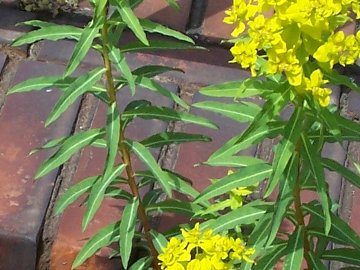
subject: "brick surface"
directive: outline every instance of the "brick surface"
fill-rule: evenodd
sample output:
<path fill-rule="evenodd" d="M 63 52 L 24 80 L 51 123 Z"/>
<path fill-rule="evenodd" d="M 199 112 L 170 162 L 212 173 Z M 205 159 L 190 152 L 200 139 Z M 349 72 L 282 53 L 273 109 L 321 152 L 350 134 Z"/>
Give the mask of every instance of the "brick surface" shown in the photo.
<path fill-rule="evenodd" d="M 0 44 L 4 43 L 8 43 L 12 41 L 23 33 L 30 30 L 32 28 L 25 26 L 16 26 L 16 24 L 25 21 L 35 19 L 36 17 L 35 13 L 30 13 L 17 10 L 13 8 L 4 6 L 0 6 Z"/>
<path fill-rule="evenodd" d="M 6 55 L 0 52 L 0 73 L 1 71 L 2 70 L 6 60 Z"/>
<path fill-rule="evenodd" d="M 84 207 L 80 207 L 83 198 L 67 209 L 62 216 L 60 222 L 59 230 L 53 246 L 51 257 L 51 270 L 66 270 L 71 269 L 71 264 L 85 241 L 98 230 L 111 222 L 118 220 L 122 212 L 123 206 L 123 202 L 110 199 L 106 200 L 101 207 L 84 234 L 81 230 L 81 224 L 84 211 Z M 77 182 L 87 177 L 100 174 L 102 173 L 106 152 L 102 149 L 87 148 L 83 152 L 74 182 Z M 138 119 L 132 123 L 127 131 L 127 137 L 136 140 L 140 140 L 153 134 L 166 130 L 167 124 L 156 120 L 144 120 Z M 150 92 L 139 89 L 135 97 L 131 97 L 126 90 L 119 97 L 119 109 L 123 110 L 124 106 L 130 101 L 136 99 L 146 99 L 151 101 L 152 103 L 164 106 L 172 106 L 172 103 L 167 99 Z M 99 254 L 77 269 L 102 269 L 106 270 L 119 269 L 119 260 L 113 260 L 109 262 L 105 259 L 109 254 L 109 249 L 103 249 Z M 105 106 L 100 106 L 96 114 L 93 127 L 103 127 L 105 123 L 106 111 Z M 133 159 L 135 169 L 145 168 L 137 159 Z M 170 89 L 175 92 L 177 91 L 177 85 L 165 85 Z M 155 155 L 160 154 L 156 150 Z"/>
<path fill-rule="evenodd" d="M 0 259 L 0 269 L 9 270 L 15 269 L 20 270 L 31 270 L 35 268 L 38 240 L 46 209 L 48 205 L 57 171 L 55 170 L 38 181 L 33 180 L 36 170 L 44 159 L 50 155 L 44 152 L 30 156 L 27 156 L 32 149 L 41 145 L 52 138 L 68 134 L 71 130 L 77 110 L 77 106 L 72 106 L 58 121 L 45 130 L 43 126 L 49 112 L 59 96 L 59 92 L 54 90 L 22 94 L 15 94 L 8 97 L 0 114 L 0 126 L 1 130 L 0 139 L 3 143 L 0 146 L 0 165 L 2 169 L 0 176 Z M 23 81 L 27 78 L 39 75 L 59 74 L 62 68 L 56 65 L 34 62 L 24 62 L 20 65 L 13 84 Z"/>
<path fill-rule="evenodd" d="M 217 1 L 219 0 L 209 0 L 204 22 L 203 27 L 202 34 L 208 37 L 219 39 L 227 39 L 231 37 L 230 35 L 234 28 L 234 26 L 223 23 L 223 20 L 225 16 L 225 12 L 232 4 L 232 0 Z"/>

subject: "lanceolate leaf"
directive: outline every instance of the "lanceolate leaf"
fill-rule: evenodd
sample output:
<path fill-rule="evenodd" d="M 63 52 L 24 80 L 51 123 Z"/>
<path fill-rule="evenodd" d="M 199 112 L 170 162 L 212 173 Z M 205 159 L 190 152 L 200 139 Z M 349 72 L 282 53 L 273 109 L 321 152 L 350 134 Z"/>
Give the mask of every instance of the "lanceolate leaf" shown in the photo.
<path fill-rule="evenodd" d="M 139 158 L 148 168 L 153 174 L 161 185 L 168 196 L 170 197 L 172 196 L 171 192 L 171 188 L 169 184 L 171 180 L 168 175 L 164 173 L 154 158 L 151 153 L 146 147 L 139 143 L 134 141 L 131 142 L 129 141 L 126 142 L 130 148 Z"/>
<path fill-rule="evenodd" d="M 256 265 L 254 265 L 253 270 L 258 270 L 273 269 L 276 264 L 286 253 L 287 245 L 285 244 L 281 244 L 283 245 L 279 245 L 274 248 L 271 249 L 266 255 L 262 257 L 258 260 Z"/>
<path fill-rule="evenodd" d="M 189 142 L 193 142 L 197 141 L 208 142 L 212 140 L 208 137 L 204 135 L 196 134 L 179 133 L 173 132 L 164 132 L 162 133 L 156 134 L 148 138 L 145 139 L 140 143 L 147 147 L 154 148 L 163 147 L 161 146 L 172 144 L 179 144 Z"/>
<path fill-rule="evenodd" d="M 152 258 L 150 257 L 144 257 L 140 259 L 133 264 L 129 269 L 130 270 L 141 270 L 148 269 L 149 266 L 152 260 Z"/>
<path fill-rule="evenodd" d="M 302 107 L 297 107 L 284 129 L 284 137 L 278 145 L 276 149 L 273 164 L 273 171 L 270 177 L 268 186 L 264 195 L 266 198 L 271 194 L 278 183 L 283 173 L 295 150 L 296 144 L 300 137 L 302 127 L 303 119 L 303 111 Z"/>
<path fill-rule="evenodd" d="M 214 129 L 217 129 L 217 126 L 210 121 L 202 117 L 183 112 L 174 110 L 170 108 L 165 107 L 149 106 L 145 106 L 147 107 L 142 107 L 132 110 L 124 112 L 122 115 L 123 119 L 138 117 L 145 119 L 157 119 L 165 121 L 181 121 L 187 123 L 195 124 L 203 126 Z"/>
<path fill-rule="evenodd" d="M 205 101 L 196 103 L 191 106 L 217 113 L 230 118 L 236 121 L 241 122 L 249 122 L 253 121 L 256 115 L 260 112 L 260 108 L 254 105 L 250 106 L 248 104 L 240 103 L 227 103 L 212 101 Z"/>
<path fill-rule="evenodd" d="M 91 27 L 88 26 L 83 30 L 80 38 L 78 42 L 75 46 L 73 53 L 70 58 L 68 66 L 66 68 L 65 72 L 64 77 L 67 77 L 74 72 L 77 67 L 83 59 L 92 45 L 94 38 L 98 35 L 99 29 L 99 25 L 95 25 Z"/>
<path fill-rule="evenodd" d="M 44 77 L 39 77 L 30 79 L 20 83 L 14 86 L 10 89 L 8 90 L 7 94 L 19 93 L 33 91 L 41 90 L 47 88 L 61 88 L 61 89 L 69 86 L 76 79 L 70 78 L 63 78 L 59 76 L 46 76 Z"/>
<path fill-rule="evenodd" d="M 294 233 L 290 236 L 287 248 L 287 256 L 286 256 L 283 268 L 285 270 L 300 270 L 303 258 L 304 250 L 304 228 L 303 226 L 299 226 Z"/>
<path fill-rule="evenodd" d="M 307 254 L 308 258 L 307 262 L 310 263 L 311 267 L 315 270 L 327 270 L 327 268 L 321 261 L 312 251 L 309 251 Z"/>
<path fill-rule="evenodd" d="M 254 201 L 228 213 L 223 215 L 216 219 L 209 220 L 201 224 L 201 229 L 212 229 L 216 233 L 223 232 L 232 229 L 236 226 L 244 224 L 252 224 L 257 220 L 263 217 L 270 205 L 262 202 Z"/>
<path fill-rule="evenodd" d="M 346 248 L 337 248 L 339 249 L 327 250 L 322 254 L 322 259 L 339 261 L 355 265 L 360 266 L 360 253 L 358 250 Z"/>
<path fill-rule="evenodd" d="M 318 191 L 323 208 L 324 214 L 326 218 L 325 227 L 325 235 L 330 231 L 331 225 L 330 207 L 329 202 L 327 188 L 325 180 L 324 170 L 321 163 L 321 159 L 320 155 L 316 150 L 309 140 L 306 135 L 302 134 L 303 148 L 306 159 L 310 166 L 312 173 L 316 179 L 317 191 Z"/>
<path fill-rule="evenodd" d="M 168 72 L 174 71 L 181 72 L 183 73 L 184 71 L 180 69 L 166 66 L 156 65 L 146 65 L 133 70 L 133 74 L 137 76 L 149 78 L 156 76 L 163 73 Z"/>
<path fill-rule="evenodd" d="M 182 41 L 188 42 L 194 44 L 194 42 L 191 38 L 186 35 L 185 35 L 180 32 L 176 31 L 157 23 L 151 21 L 146 19 L 140 19 L 140 23 L 144 30 L 151 33 L 158 33 L 163 35 L 172 37 Z"/>
<path fill-rule="evenodd" d="M 122 75 L 127 81 L 132 94 L 133 96 L 135 93 L 135 81 L 127 62 L 125 57 L 118 48 L 112 46 L 109 50 L 109 55 L 111 60 L 115 65 Z"/>
<path fill-rule="evenodd" d="M 52 148 L 57 147 L 63 144 L 68 138 L 67 136 L 62 136 L 64 137 L 57 138 L 50 141 L 46 143 L 40 147 L 34 149 L 28 154 L 31 155 L 39 151 L 39 150 L 43 150 Z"/>
<path fill-rule="evenodd" d="M 139 199 L 134 196 L 133 200 L 126 205 L 123 213 L 120 225 L 120 252 L 122 264 L 124 267 L 124 269 L 127 269 L 129 259 L 131 254 L 132 248 L 132 244 L 135 231 L 136 222 L 137 218 L 137 211 L 139 204 Z"/>
<path fill-rule="evenodd" d="M 90 257 L 97 252 L 100 248 L 105 247 L 116 241 L 118 241 L 119 237 L 119 234 L 117 233 L 119 229 L 120 223 L 118 222 L 110 224 L 103 228 L 88 241 L 83 247 L 78 254 L 72 265 L 72 269 L 76 268 L 82 264 Z"/>
<path fill-rule="evenodd" d="M 70 105 L 74 103 L 76 99 L 94 86 L 106 69 L 102 68 L 96 68 L 88 73 L 83 75 L 78 78 L 65 90 L 63 94 L 58 101 L 54 106 L 47 120 L 46 121 L 45 126 L 47 126 L 56 120 Z"/>
<path fill-rule="evenodd" d="M 42 40 L 50 40 L 55 41 L 61 39 L 79 39 L 81 35 L 82 29 L 73 26 L 63 25 L 50 25 L 52 26 L 47 26 L 37 30 L 32 31 L 17 38 L 12 44 L 12 46 L 20 46 L 26 44 L 30 44 Z"/>
<path fill-rule="evenodd" d="M 336 85 L 342 85 L 346 86 L 351 89 L 359 93 L 360 93 L 360 86 L 355 83 L 353 79 L 352 79 L 347 76 L 339 74 L 336 70 L 332 70 L 331 73 L 326 72 L 325 75 L 324 73 L 326 79 L 327 79 L 332 83 Z"/>
<path fill-rule="evenodd" d="M 151 40 L 149 46 L 142 44 L 144 43 L 138 42 L 132 42 L 120 47 L 120 50 L 124 53 L 131 52 L 135 52 L 148 50 L 151 51 L 165 50 L 169 50 L 182 49 L 180 50 L 189 49 L 202 49 L 202 47 L 194 46 L 193 44 L 182 42 L 163 40 Z"/>
<path fill-rule="evenodd" d="M 105 192 L 108 186 L 114 181 L 116 177 L 120 175 L 125 168 L 126 166 L 125 164 L 121 164 L 121 165 L 114 169 L 112 173 L 106 178 L 103 177 L 93 185 L 86 207 L 86 211 L 85 211 L 82 223 L 82 227 L 83 231 L 85 230 L 99 208 L 105 196 Z"/>
<path fill-rule="evenodd" d="M 219 158 L 215 159 L 212 159 L 208 161 L 203 163 L 205 165 L 219 167 L 245 167 L 263 163 L 265 163 L 266 162 L 262 160 L 251 156 L 229 156 Z"/>
<path fill-rule="evenodd" d="M 72 186 L 62 195 L 60 199 L 57 203 L 55 209 L 55 214 L 57 215 L 63 212 L 68 206 L 74 202 L 83 194 L 89 191 L 95 182 L 99 180 L 101 176 L 93 176 L 88 178 L 87 178 Z"/>
<path fill-rule="evenodd" d="M 359 188 L 360 188 L 360 176 L 359 176 L 350 170 L 334 160 L 325 158 L 322 159 L 322 164 L 327 168 L 332 171 L 336 171 L 337 172 L 347 179 L 350 183 Z"/>
<path fill-rule="evenodd" d="M 62 164 L 66 161 L 75 153 L 85 146 L 89 145 L 95 140 L 102 137 L 106 133 L 101 129 L 92 129 L 87 131 L 78 133 L 68 138 L 62 145 L 58 151 L 41 165 L 38 170 L 35 177 L 37 179 L 45 175 Z"/>
<path fill-rule="evenodd" d="M 161 253 L 163 248 L 165 248 L 167 244 L 167 240 L 165 236 L 162 234 L 152 230 L 151 229 L 150 233 L 152 237 L 154 245 L 156 249 L 159 253 Z"/>
<path fill-rule="evenodd" d="M 160 213 L 167 212 L 180 214 L 191 217 L 194 216 L 195 213 L 201 209 L 201 207 L 195 204 L 189 202 L 177 200 L 166 200 L 147 206 L 146 209 L 147 213 L 155 211 Z"/>
<path fill-rule="evenodd" d="M 180 7 L 176 1 L 177 0 L 166 0 L 171 7 L 178 11 L 180 10 Z"/>
<path fill-rule="evenodd" d="M 117 0 L 119 1 L 114 1 L 115 6 L 116 5 L 117 9 L 123 20 L 128 26 L 140 41 L 147 46 L 149 46 L 149 42 L 146 37 L 146 35 L 142 27 L 139 22 L 138 18 L 136 16 L 133 12 L 129 4 L 129 0 Z"/>
<path fill-rule="evenodd" d="M 196 198 L 194 202 L 199 202 L 207 200 L 226 193 L 233 189 L 241 187 L 245 187 L 255 185 L 265 178 L 269 177 L 272 171 L 272 169 L 270 165 L 264 163 L 246 167 L 217 181 L 213 184 L 208 187 Z"/>

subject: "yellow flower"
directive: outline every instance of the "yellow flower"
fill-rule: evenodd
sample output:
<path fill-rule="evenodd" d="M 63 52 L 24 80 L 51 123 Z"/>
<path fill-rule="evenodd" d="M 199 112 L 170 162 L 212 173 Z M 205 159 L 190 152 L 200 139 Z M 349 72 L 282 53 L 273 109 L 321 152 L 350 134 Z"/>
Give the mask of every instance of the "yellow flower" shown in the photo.
<path fill-rule="evenodd" d="M 254 260 L 253 260 L 249 257 L 255 253 L 255 249 L 253 248 L 246 248 L 246 247 L 241 239 L 237 238 L 234 242 L 233 248 L 233 252 L 230 253 L 230 257 L 231 259 L 240 260 L 244 260 L 249 263 L 254 263 Z"/>
<path fill-rule="evenodd" d="M 180 239 L 174 237 L 172 238 L 171 238 L 166 247 L 165 249 L 164 247 L 162 252 L 158 257 L 159 261 L 161 261 L 161 269 L 172 270 L 185 270 L 181 262 L 185 262 L 190 261 L 191 257 L 190 253 L 185 249 L 187 243 L 182 242 Z"/>
<path fill-rule="evenodd" d="M 328 106 L 330 102 L 331 89 L 322 87 L 322 85 L 323 85 L 329 82 L 327 80 L 323 80 L 323 76 L 322 72 L 318 69 L 314 71 L 313 71 L 309 78 L 305 78 L 306 91 L 311 92 L 313 96 L 317 99 L 320 105 L 324 107 Z"/>
<path fill-rule="evenodd" d="M 257 75 L 256 74 L 255 66 L 257 58 L 257 48 L 258 44 L 255 42 L 236 42 L 234 46 L 230 50 L 233 56 L 234 56 L 233 60 L 230 61 L 230 63 L 238 63 L 244 68 L 250 68 L 253 76 Z"/>

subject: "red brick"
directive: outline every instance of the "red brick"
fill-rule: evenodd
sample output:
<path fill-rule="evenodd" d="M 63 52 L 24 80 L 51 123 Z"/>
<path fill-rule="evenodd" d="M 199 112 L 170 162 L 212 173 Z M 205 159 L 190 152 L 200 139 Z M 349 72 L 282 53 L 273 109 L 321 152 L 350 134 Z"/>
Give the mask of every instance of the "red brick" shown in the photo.
<path fill-rule="evenodd" d="M 0 165 L 2 169 L 0 176 L 0 251 L 0 269 L 7 269 L 28 270 L 35 269 L 35 263 L 37 252 L 38 239 L 49 200 L 52 192 L 54 181 L 57 175 L 57 169 L 41 179 L 34 182 L 34 174 L 44 158 L 49 156 L 49 153 L 43 152 L 29 156 L 28 155 L 32 149 L 41 145 L 52 138 L 68 134 L 71 130 L 77 111 L 77 105 L 73 106 L 55 123 L 48 128 L 44 129 L 44 122 L 59 96 L 59 91 L 49 91 L 35 92 L 24 94 L 16 94 L 8 96 L 0 116 L 0 126 L 1 130 L 0 139 L 3 143 L 0 146 Z M 37 75 L 60 74 L 61 66 L 30 61 L 21 63 L 14 80 L 14 84 Z M 24 258 L 18 252 L 23 252 Z"/>
<path fill-rule="evenodd" d="M 85 232 L 81 232 L 81 223 L 85 208 L 80 205 L 81 201 L 76 202 L 67 209 L 61 217 L 59 229 L 52 249 L 51 262 L 51 270 L 66 270 L 71 269 L 71 265 L 78 252 L 89 237 L 111 222 L 119 220 L 124 206 L 123 202 L 110 199 L 104 201 L 104 202 L 93 220 Z M 100 174 L 102 173 L 106 153 L 104 149 L 86 148 L 82 154 L 78 169 L 74 178 L 75 183 L 87 177 Z M 145 120 L 137 119 L 130 125 L 127 133 L 127 137 L 135 140 L 139 140 L 159 132 L 165 131 L 167 124 L 156 120 Z M 133 97 L 130 96 L 129 91 L 123 90 L 119 96 L 119 109 L 123 110 L 124 106 L 130 101 L 136 99 L 146 99 L 156 104 L 164 106 L 172 106 L 171 102 L 165 98 L 144 90 L 138 89 L 137 94 Z M 109 254 L 109 249 L 104 249 L 93 258 L 77 269 L 93 269 L 114 270 L 120 268 L 118 260 L 113 260 L 109 263 L 106 258 Z M 92 127 L 103 127 L 105 122 L 106 109 L 103 105 L 98 108 Z M 135 169 L 145 168 L 137 159 L 133 159 Z M 177 85 L 167 85 L 168 88 L 175 92 L 177 91 Z M 159 151 L 154 151 L 155 155 L 159 155 Z"/>
<path fill-rule="evenodd" d="M 224 24 L 223 20 L 225 16 L 225 11 L 232 6 L 232 0 L 225 0 L 221 1 L 215 0 L 209 0 L 204 22 L 203 25 L 203 29 L 202 34 L 208 37 L 219 39 L 228 39 L 232 37 L 230 35 L 234 28 L 234 25 Z"/>

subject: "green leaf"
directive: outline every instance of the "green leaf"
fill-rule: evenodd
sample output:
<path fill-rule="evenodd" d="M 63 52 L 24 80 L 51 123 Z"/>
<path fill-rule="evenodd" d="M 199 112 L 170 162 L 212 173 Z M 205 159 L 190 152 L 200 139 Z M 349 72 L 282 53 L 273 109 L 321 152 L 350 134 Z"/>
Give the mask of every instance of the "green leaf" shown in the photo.
<path fill-rule="evenodd" d="M 300 270 L 303 259 L 304 251 L 304 228 L 303 226 L 299 226 L 296 230 L 290 237 L 288 242 L 287 251 L 287 255 L 285 259 L 283 269 L 286 270 Z"/>
<path fill-rule="evenodd" d="M 160 196 L 164 194 L 163 190 L 161 189 L 153 189 L 145 194 L 143 199 L 142 202 L 145 207 L 145 208 L 150 205 L 153 204 L 154 204 L 159 200 Z"/>
<path fill-rule="evenodd" d="M 69 86 L 75 80 L 72 78 L 63 78 L 59 76 L 47 76 L 43 77 L 38 77 L 29 79 L 18 84 L 14 86 L 10 89 L 8 90 L 7 95 L 15 93 L 20 93 L 32 91 L 43 90 L 44 88 L 48 88 L 52 87 L 61 88 L 61 89 Z"/>
<path fill-rule="evenodd" d="M 13 41 L 12 46 L 20 46 L 26 44 L 30 44 L 42 40 L 50 40 L 55 41 L 61 39 L 74 39 L 76 40 L 80 38 L 82 31 L 82 29 L 73 26 L 63 25 L 50 25 L 52 26 L 47 26 L 37 30 L 32 31 L 21 36 Z"/>
<path fill-rule="evenodd" d="M 331 72 L 328 72 L 328 71 L 324 73 L 324 77 L 329 80 L 332 84 L 339 85 L 343 85 L 359 93 L 360 93 L 360 86 L 355 83 L 353 79 L 347 76 L 339 74 L 336 70 L 331 70 Z"/>
<path fill-rule="evenodd" d="M 360 176 L 359 176 L 350 170 L 339 163 L 331 159 L 323 158 L 322 159 L 322 163 L 324 166 L 325 167 L 332 171 L 338 172 L 340 174 L 345 178 L 352 184 L 357 187 L 360 188 Z"/>
<path fill-rule="evenodd" d="M 120 116 L 117 107 L 117 103 L 113 102 L 108 108 L 106 124 L 106 137 L 107 151 L 108 149 L 107 155 L 104 173 L 104 179 L 108 178 L 112 171 L 113 170 L 113 166 L 115 162 L 118 151 L 118 147 L 120 135 Z"/>
<path fill-rule="evenodd" d="M 338 142 L 342 142 L 343 140 L 341 136 L 341 131 L 339 126 L 337 122 L 337 118 L 335 115 L 337 114 L 332 113 L 327 109 L 329 108 L 322 108 L 320 112 L 317 112 L 318 118 L 319 116 L 321 120 L 325 125 L 328 131 L 335 137 Z"/>
<path fill-rule="evenodd" d="M 268 197 L 274 190 L 286 168 L 286 167 L 292 156 L 295 151 L 296 145 L 300 137 L 304 115 L 302 107 L 298 106 L 293 113 L 284 129 L 284 133 L 283 138 L 278 145 L 275 151 L 274 160 L 272 165 L 273 167 L 273 171 L 269 179 L 267 188 L 264 197 Z"/>
<path fill-rule="evenodd" d="M 260 112 L 260 108 L 256 105 L 252 104 L 251 105 L 244 103 L 228 103 L 212 101 L 205 101 L 196 103 L 191 106 L 198 108 L 220 114 L 227 117 L 239 122 L 249 122 L 253 121 L 256 115 Z"/>
<path fill-rule="evenodd" d="M 96 25 L 97 26 L 89 27 L 90 26 L 85 27 L 81 34 L 81 36 L 79 40 L 76 44 L 73 52 L 71 56 L 68 64 L 65 71 L 64 76 L 65 77 L 67 77 L 74 72 L 77 67 L 85 56 L 91 47 L 94 39 L 98 34 L 100 26 Z"/>
<path fill-rule="evenodd" d="M 118 48 L 112 46 L 111 48 L 110 46 L 109 52 L 110 60 L 114 63 L 118 70 L 127 81 L 132 94 L 133 96 L 135 93 L 135 81 L 130 68 L 127 62 L 125 57 Z"/>
<path fill-rule="evenodd" d="M 360 266 L 360 254 L 359 250 L 352 249 L 348 248 L 339 248 L 337 249 L 327 250 L 323 253 L 322 258 L 322 259 L 329 260 L 341 261 L 342 262 Z"/>
<path fill-rule="evenodd" d="M 116 241 L 118 241 L 119 237 L 119 234 L 117 233 L 119 229 L 119 222 L 115 223 L 110 224 L 103 228 L 92 237 L 90 239 L 82 248 L 75 259 L 72 265 L 72 269 L 76 268 L 82 264 L 89 258 L 94 254 L 101 248 L 107 246 Z"/>
<path fill-rule="evenodd" d="M 339 238 L 345 243 L 352 246 L 360 251 L 360 237 L 347 223 L 337 216 L 331 213 L 331 227 L 330 231 L 328 235 L 334 239 Z M 312 217 L 316 218 L 315 226 L 319 228 L 323 229 L 326 218 L 324 217 L 322 209 L 320 204 L 310 203 L 302 206 L 304 210 L 310 213 Z M 313 229 L 310 226 L 309 229 Z"/>
<path fill-rule="evenodd" d="M 149 265 L 151 264 L 152 258 L 150 257 L 142 257 L 142 258 L 136 261 L 129 269 L 130 270 L 143 270 L 148 269 Z"/>
<path fill-rule="evenodd" d="M 149 46 L 149 41 L 148 41 L 145 33 L 137 17 L 136 16 L 133 12 L 131 8 L 128 0 L 117 0 L 119 1 L 114 1 L 114 5 L 116 5 L 117 10 L 122 18 L 122 19 L 128 26 L 136 36 L 144 45 Z"/>
<path fill-rule="evenodd" d="M 328 234 L 331 228 L 330 204 L 329 203 L 327 188 L 327 184 L 325 178 L 323 166 L 321 163 L 321 157 L 316 149 L 309 140 L 306 135 L 302 134 L 303 148 L 306 159 L 310 166 L 313 175 L 316 179 L 316 183 L 317 189 L 323 208 L 324 214 L 326 218 L 325 227 L 325 234 Z"/>
<path fill-rule="evenodd" d="M 172 71 L 176 71 L 184 73 L 184 71 L 178 68 L 168 67 L 169 66 L 153 65 L 146 65 L 133 70 L 133 74 L 137 76 L 149 78 L 153 77 L 166 72 Z"/>
<path fill-rule="evenodd" d="M 116 177 L 122 173 L 126 166 L 125 164 L 121 164 L 121 165 L 114 169 L 112 173 L 106 178 L 103 176 L 100 180 L 95 183 L 91 189 L 85 212 L 83 217 L 82 226 L 82 230 L 85 231 L 85 230 L 99 208 L 105 196 L 105 192 L 109 185 L 114 181 Z"/>
<path fill-rule="evenodd" d="M 167 200 L 149 205 L 145 208 L 147 213 L 153 212 L 157 212 L 161 213 L 166 212 L 180 214 L 186 216 L 192 217 L 195 213 L 201 209 L 201 207 L 197 205 L 190 202 L 183 201 L 177 200 Z"/>
<path fill-rule="evenodd" d="M 150 233 L 151 236 L 155 247 L 158 252 L 161 253 L 163 248 L 165 248 L 166 247 L 168 242 L 165 236 L 162 234 L 158 232 L 151 230 Z"/>
<path fill-rule="evenodd" d="M 311 251 L 310 250 L 307 254 L 308 258 L 307 261 L 314 270 L 327 270 L 327 268 L 315 254 Z"/>
<path fill-rule="evenodd" d="M 266 162 L 262 160 L 254 157 L 248 156 L 227 156 L 225 157 L 224 157 L 212 159 L 203 163 L 202 164 L 210 166 L 219 167 L 245 167 L 264 163 Z"/>
<path fill-rule="evenodd" d="M 41 28 L 43 28 L 51 26 L 57 26 L 57 24 L 44 21 L 38 20 L 28 20 L 30 21 L 21 22 L 17 24 L 16 25 L 16 26 L 25 25 Z M 65 26 L 70 26 L 68 25 L 67 25 Z"/>
<path fill-rule="evenodd" d="M 166 0 L 171 7 L 178 11 L 180 11 L 180 7 L 176 1 L 177 0 Z"/>
<path fill-rule="evenodd" d="M 148 149 L 140 143 L 133 141 L 126 141 L 126 143 L 130 148 L 148 168 L 153 174 L 159 182 L 168 196 L 170 197 L 172 196 L 171 192 L 171 188 L 169 184 L 170 180 L 172 179 L 169 179 L 168 175 L 164 173 Z"/>
<path fill-rule="evenodd" d="M 293 200 L 293 191 L 296 181 L 298 175 L 299 161 L 299 157 L 295 153 L 292 157 L 289 163 L 285 174 L 281 181 L 279 190 L 279 194 L 277 199 L 275 203 L 274 213 L 271 224 L 271 230 L 268 239 L 267 243 L 268 245 L 272 243 L 276 237 L 278 231 L 283 221 L 285 215 L 287 211 Z"/>
<path fill-rule="evenodd" d="M 120 187 L 108 187 L 105 192 L 104 197 L 109 197 L 117 199 L 129 201 L 132 200 L 133 196 L 128 192 L 119 188 Z"/>
<path fill-rule="evenodd" d="M 221 216 L 216 219 L 211 219 L 205 222 L 200 225 L 202 230 L 208 229 L 212 229 L 214 233 L 219 233 L 228 230 L 232 229 L 236 226 L 244 224 L 252 224 L 257 220 L 263 217 L 269 205 L 262 202 L 256 201 L 252 202 Z"/>
<path fill-rule="evenodd" d="M 243 168 L 238 171 L 223 178 L 217 181 L 213 184 L 204 189 L 199 196 L 195 199 L 194 203 L 204 201 L 226 193 L 236 188 L 242 187 L 246 187 L 250 186 L 255 185 L 265 178 L 266 178 L 271 174 L 272 170 L 271 165 L 265 164 L 259 164 Z"/>
<path fill-rule="evenodd" d="M 139 19 L 140 23 L 143 29 L 148 32 L 153 33 L 158 33 L 163 35 L 166 36 L 172 37 L 176 39 L 194 44 L 194 41 L 189 37 L 185 35 L 180 32 L 174 30 L 160 24 L 151 21 L 146 19 Z"/>
<path fill-rule="evenodd" d="M 149 46 L 144 45 L 140 42 L 131 42 L 125 45 L 120 47 L 120 50 L 124 53 L 132 52 L 136 52 L 148 50 L 150 51 L 167 50 L 174 50 L 178 49 L 182 50 L 189 49 L 202 49 L 202 47 L 192 45 L 192 44 L 181 42 L 174 41 L 160 40 L 151 40 Z"/>
<path fill-rule="evenodd" d="M 132 201 L 125 206 L 120 225 L 120 252 L 122 264 L 124 267 L 124 269 L 127 269 L 129 259 L 131 254 L 132 248 L 132 244 L 135 231 L 136 222 L 137 218 L 137 212 L 139 204 L 139 198 L 134 197 Z"/>
<path fill-rule="evenodd" d="M 287 246 L 288 245 L 284 244 L 283 245 L 279 245 L 274 248 L 273 248 L 258 260 L 256 265 L 254 265 L 253 270 L 262 270 L 269 269 L 269 270 L 273 269 L 276 264 L 286 253 Z"/>
<path fill-rule="evenodd" d="M 66 111 L 69 106 L 74 103 L 76 99 L 94 86 L 96 82 L 100 79 L 102 74 L 105 72 L 105 68 L 96 68 L 88 73 L 83 75 L 79 77 L 72 83 L 70 85 L 64 92 L 56 104 L 55 104 L 46 121 L 45 126 L 47 126 L 53 122 L 65 111 Z"/>
<path fill-rule="evenodd" d="M 68 138 L 67 136 L 63 136 L 49 141 L 40 147 L 34 149 L 28 154 L 31 155 L 41 150 L 51 149 L 52 148 L 57 147 L 63 144 Z"/>
<path fill-rule="evenodd" d="M 147 138 L 140 142 L 142 144 L 146 147 L 153 148 L 157 148 L 161 147 L 165 145 L 174 144 L 179 144 L 189 142 L 195 142 L 197 141 L 208 142 L 212 140 L 208 137 L 204 135 L 198 134 L 192 134 L 177 132 L 161 132 L 163 133 L 156 134 L 152 136 Z"/>
<path fill-rule="evenodd" d="M 45 175 L 62 164 L 66 161 L 75 153 L 85 146 L 89 145 L 95 140 L 102 137 L 104 134 L 104 130 L 100 129 L 92 129 L 87 131 L 78 133 L 66 139 L 66 140 L 57 152 L 47 160 L 43 162 L 43 164 L 39 167 L 35 176 L 35 180 Z"/>
<path fill-rule="evenodd" d="M 55 214 L 58 215 L 62 213 L 68 206 L 74 202 L 83 194 L 89 191 L 95 182 L 99 180 L 101 176 L 93 176 L 87 178 L 72 186 L 61 196 L 60 200 L 56 203 L 55 210 Z"/>
<path fill-rule="evenodd" d="M 279 88 L 279 84 L 270 80 L 263 81 L 256 78 L 251 78 L 243 80 L 227 82 L 213 85 L 205 87 L 200 90 L 200 93 L 207 96 L 218 97 L 224 97 L 241 98 L 250 97 L 272 92 L 276 89 Z"/>
<path fill-rule="evenodd" d="M 166 107 L 148 106 L 146 107 L 142 107 L 132 110 L 124 112 L 122 115 L 123 119 L 138 117 L 145 119 L 157 119 L 165 121 L 181 121 L 187 123 L 203 126 L 214 129 L 217 129 L 217 126 L 209 120 L 205 118 L 176 110 Z"/>

